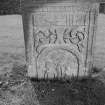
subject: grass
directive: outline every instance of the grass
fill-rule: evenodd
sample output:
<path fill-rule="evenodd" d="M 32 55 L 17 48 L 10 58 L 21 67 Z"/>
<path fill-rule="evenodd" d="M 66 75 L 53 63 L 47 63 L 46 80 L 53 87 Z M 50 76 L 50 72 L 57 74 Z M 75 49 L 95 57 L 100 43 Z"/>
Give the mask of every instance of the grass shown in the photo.
<path fill-rule="evenodd" d="M 21 65 L 15 64 L 14 63 L 12 71 L 7 76 L 6 74 L 1 76 L 0 81 L 3 81 L 0 86 L 0 105 L 105 105 L 105 85 L 100 81 L 96 79 L 91 78 L 87 78 L 79 80 L 78 80 L 74 78 L 69 81 L 63 80 L 43 80 L 31 79 L 26 77 L 26 73 L 27 73 L 25 65 Z"/>
<path fill-rule="evenodd" d="M 36 92 L 38 95 L 39 103 L 40 101 L 41 105 L 104 105 L 105 103 L 105 86 L 100 81 L 88 78 L 87 79 L 81 80 L 73 80 L 69 82 L 55 81 L 45 81 L 47 82 L 43 81 L 33 82 L 33 86 L 35 87 Z"/>

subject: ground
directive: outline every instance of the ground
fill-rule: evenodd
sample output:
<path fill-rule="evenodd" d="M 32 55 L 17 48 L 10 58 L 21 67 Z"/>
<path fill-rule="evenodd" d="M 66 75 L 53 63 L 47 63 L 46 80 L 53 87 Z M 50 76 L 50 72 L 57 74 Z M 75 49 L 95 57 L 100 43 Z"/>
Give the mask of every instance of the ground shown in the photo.
<path fill-rule="evenodd" d="M 0 16 L 0 105 L 105 105 L 105 85 L 103 82 L 96 78 L 85 78 L 81 80 L 77 80 L 74 78 L 68 81 L 64 80 L 41 80 L 31 79 L 27 77 L 26 76 L 27 71 L 26 71 L 24 51 L 24 42 L 21 20 L 20 22 L 21 16 L 11 15 L 13 16 Z"/>
<path fill-rule="evenodd" d="M 0 76 L 0 105 L 105 105 L 105 84 L 100 81 L 97 79 L 90 78 L 90 77 L 79 80 L 72 78 L 72 79 L 67 81 L 65 80 L 41 80 L 31 79 L 27 77 L 26 76 L 26 69 L 25 65 L 17 64 L 18 63 L 14 64 L 12 69 L 11 72 L 8 73 Z"/>

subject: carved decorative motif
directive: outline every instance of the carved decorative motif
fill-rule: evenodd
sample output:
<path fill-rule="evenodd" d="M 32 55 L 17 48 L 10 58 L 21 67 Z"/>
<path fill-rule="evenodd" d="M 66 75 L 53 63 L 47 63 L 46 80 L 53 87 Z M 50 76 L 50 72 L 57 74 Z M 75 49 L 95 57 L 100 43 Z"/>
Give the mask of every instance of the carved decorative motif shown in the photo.
<path fill-rule="evenodd" d="M 77 46 L 80 53 L 81 51 L 82 53 L 82 48 L 84 48 L 83 41 L 86 37 L 86 32 L 83 32 L 85 31 L 78 29 L 80 28 L 71 28 L 73 29 L 66 28 L 63 35 L 63 39 L 65 43 L 72 43 L 72 44 Z"/>
<path fill-rule="evenodd" d="M 62 31 L 62 36 L 61 40 L 64 42 L 60 44 L 57 43 L 59 45 L 56 49 L 56 42 L 59 40 L 59 36 L 60 36 L 57 30 L 58 29 L 51 29 L 45 30 L 41 29 L 36 31 L 36 33 L 34 33 L 34 47 L 37 53 L 38 53 L 37 58 L 37 70 L 44 74 L 44 78 L 47 78 L 52 76 L 52 78 L 55 77 L 67 77 L 67 75 L 74 75 L 79 73 L 79 69 L 80 63 L 81 60 L 78 58 L 78 54 L 75 54 L 77 53 L 68 49 L 72 44 L 72 46 L 76 46 L 77 48 L 78 53 L 82 52 L 82 50 L 84 47 L 83 42 L 86 37 L 86 32 L 84 30 L 85 27 L 77 27 L 75 28 L 66 28 L 63 30 Z M 50 47 L 49 44 L 51 45 L 55 45 L 52 47 Z M 65 46 L 71 45 L 68 48 Z M 64 46 L 60 48 L 59 46 Z M 46 46 L 44 49 L 43 46 Z M 40 75 L 39 73 L 38 75 Z"/>
<path fill-rule="evenodd" d="M 64 77 L 68 75 L 70 78 L 72 74 L 76 76 L 79 72 L 80 75 L 86 75 L 87 72 L 88 74 L 88 69 L 91 63 L 92 59 L 91 60 L 93 42 L 93 38 L 95 35 L 95 26 L 94 28 L 96 21 L 97 9 L 98 5 L 93 3 L 82 3 L 73 3 L 69 0 L 65 1 L 66 0 L 62 0 L 62 2 L 58 2 L 50 3 L 51 0 L 47 0 L 44 4 L 43 0 L 35 0 L 35 4 L 31 3 L 32 6 L 30 6 L 25 9 L 24 9 L 27 13 L 24 14 L 24 16 L 25 22 L 23 22 L 26 30 L 25 32 L 26 38 L 26 52 L 28 65 L 32 68 L 28 70 L 30 76 L 33 77 L 43 78 Z"/>
<path fill-rule="evenodd" d="M 62 38 L 64 42 L 63 44 L 69 44 L 70 43 L 74 45 L 75 46 L 77 46 L 79 52 L 82 52 L 82 50 L 84 47 L 83 42 L 86 37 L 87 36 L 85 31 L 83 29 L 85 28 L 82 27 L 81 29 L 78 27 L 74 28 L 71 29 L 67 28 L 66 28 L 63 33 L 63 38 Z M 49 30 L 48 28 L 47 33 L 41 30 L 40 30 L 34 34 L 34 47 L 35 47 L 37 52 L 38 52 L 38 48 L 41 46 L 51 44 L 56 44 L 56 43 L 58 36 L 57 30 L 55 29 L 52 31 L 50 28 Z"/>
<path fill-rule="evenodd" d="M 41 31 L 41 30 L 34 34 L 34 47 L 36 47 L 36 51 L 38 52 L 38 48 L 43 45 L 48 44 L 55 44 L 57 40 L 57 33 L 56 29 L 53 31 L 52 32 L 49 28 L 48 33 L 49 34 L 45 34 L 45 32 Z"/>
<path fill-rule="evenodd" d="M 61 48 L 53 48 L 49 50 L 50 49 L 48 49 L 43 52 L 42 52 L 38 58 L 37 63 L 38 70 L 44 74 L 44 78 L 47 78 L 47 76 L 52 77 L 50 76 L 55 77 L 66 77 L 72 75 L 70 76 L 77 74 L 79 69 L 79 60 L 76 54 L 69 50 Z"/>

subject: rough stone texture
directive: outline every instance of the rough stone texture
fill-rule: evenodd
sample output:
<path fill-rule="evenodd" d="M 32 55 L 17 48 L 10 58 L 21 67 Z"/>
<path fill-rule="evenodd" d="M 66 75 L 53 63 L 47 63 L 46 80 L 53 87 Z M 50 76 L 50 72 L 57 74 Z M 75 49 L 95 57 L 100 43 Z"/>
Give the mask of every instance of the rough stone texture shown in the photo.
<path fill-rule="evenodd" d="M 93 40 L 93 39 L 95 35 L 96 19 L 98 12 L 98 4 L 94 3 L 93 4 L 89 3 L 82 3 L 84 4 L 78 3 L 72 3 L 69 1 L 62 2 L 58 3 L 51 3 L 51 1 L 46 2 L 44 1 L 37 1 L 36 4 L 30 6 L 29 8 L 24 8 L 23 20 L 25 36 L 26 53 L 27 59 L 28 71 L 28 75 L 32 77 L 43 78 L 54 78 L 56 77 L 61 78 L 75 76 L 79 75 L 80 76 L 87 75 L 88 71 L 88 70 L 91 66 L 92 62 Z M 43 3 L 47 3 L 45 4 L 42 6 Z"/>

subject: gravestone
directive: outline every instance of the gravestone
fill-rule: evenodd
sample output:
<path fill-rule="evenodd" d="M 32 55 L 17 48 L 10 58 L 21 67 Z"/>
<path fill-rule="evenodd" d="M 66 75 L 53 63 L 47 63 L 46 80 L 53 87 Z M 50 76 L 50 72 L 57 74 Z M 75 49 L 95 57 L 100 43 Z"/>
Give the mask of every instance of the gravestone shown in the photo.
<path fill-rule="evenodd" d="M 54 78 L 68 78 L 72 76 L 85 76 L 89 74 L 93 63 L 93 51 L 96 28 L 96 27 L 99 4 L 95 2 L 81 2 L 81 0 L 79 2 L 75 2 L 72 0 L 25 0 L 23 6 L 23 21 L 24 35 L 25 41 L 26 57 L 28 73 L 28 76 L 31 77 L 42 79 L 47 78 L 53 79 Z"/>

